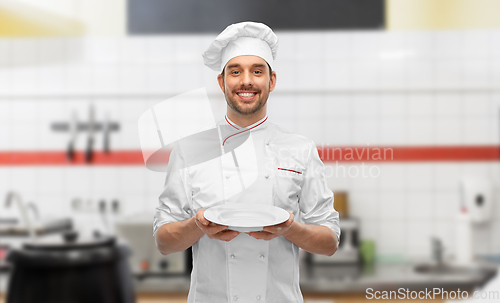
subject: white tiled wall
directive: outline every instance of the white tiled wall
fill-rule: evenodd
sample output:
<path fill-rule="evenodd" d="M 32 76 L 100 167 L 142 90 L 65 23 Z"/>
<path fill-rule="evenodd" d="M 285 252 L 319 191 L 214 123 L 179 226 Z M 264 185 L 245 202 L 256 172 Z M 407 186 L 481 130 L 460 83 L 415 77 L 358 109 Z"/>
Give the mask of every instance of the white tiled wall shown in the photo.
<path fill-rule="evenodd" d="M 269 115 L 277 124 L 312 138 L 318 145 L 343 146 L 460 145 L 499 145 L 500 111 L 500 31 L 465 31 L 409 32 L 348 32 L 278 32 L 281 45 L 274 65 L 278 75 L 277 87 L 269 101 Z M 0 150 L 65 150 L 70 134 L 53 132 L 50 123 L 68 121 L 74 111 L 81 122 L 87 120 L 89 103 L 95 104 L 97 120 L 102 121 L 106 115 L 120 123 L 120 131 L 111 135 L 111 149 L 140 150 L 136 122 L 140 114 L 152 105 L 172 95 L 205 86 L 209 94 L 216 117 L 222 117 L 226 107 L 216 82 L 216 73 L 203 66 L 201 54 L 213 36 L 177 35 L 109 38 L 0 39 Z M 333 191 L 348 190 L 352 215 L 362 218 L 362 237 L 376 239 L 379 254 L 400 254 L 412 257 L 430 254 L 430 236 L 443 238 L 448 253 L 452 254 L 454 242 L 454 213 L 458 210 L 460 177 L 464 174 L 486 176 L 497 182 L 500 178 L 500 165 L 496 163 L 417 163 L 369 162 L 368 167 L 376 166 L 381 174 L 377 177 L 330 176 L 327 182 Z M 93 202 L 117 199 L 122 202 L 122 215 L 153 211 L 165 177 L 139 166 L 93 167 L 0 167 L 0 196 L 12 189 L 19 191 L 25 200 L 36 202 L 44 216 L 71 215 L 71 201 L 76 198 Z M 477 253 L 500 253 L 499 230 L 500 204 L 495 206 L 495 221 L 477 230 Z M 100 224 L 97 214 L 79 214 L 74 217 Z M 77 150 L 85 149 L 86 134 L 81 133 L 77 139 Z M 342 162 L 339 166 L 361 168 L 362 164 Z M 97 133 L 96 148 L 102 150 L 102 135 Z M 340 168 L 330 162 L 329 167 L 334 172 Z M 15 211 L 2 209 L 2 214 Z"/>

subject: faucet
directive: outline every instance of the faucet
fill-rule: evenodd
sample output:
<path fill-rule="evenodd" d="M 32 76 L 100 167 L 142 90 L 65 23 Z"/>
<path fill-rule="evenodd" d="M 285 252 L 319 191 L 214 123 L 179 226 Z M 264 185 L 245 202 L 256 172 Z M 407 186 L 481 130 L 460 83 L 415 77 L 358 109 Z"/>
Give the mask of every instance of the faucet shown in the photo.
<path fill-rule="evenodd" d="M 442 242 L 439 238 L 432 237 L 432 257 L 438 267 L 442 267 L 444 266 L 443 259 L 443 252 L 444 250 Z"/>
<path fill-rule="evenodd" d="M 36 205 L 32 202 L 28 202 L 26 205 L 26 209 L 31 209 L 35 216 L 35 219 L 38 220 L 40 219 L 40 217 L 38 209 Z"/>
<path fill-rule="evenodd" d="M 14 199 L 16 200 L 17 204 L 23 220 L 26 225 L 27 229 L 28 229 L 29 235 L 32 241 L 36 241 L 36 237 L 35 230 L 28 216 L 27 212 L 27 208 L 24 204 L 20 196 L 17 192 L 12 191 L 8 192 L 8 193 L 6 197 L 5 204 L 6 207 L 9 207 Z"/>

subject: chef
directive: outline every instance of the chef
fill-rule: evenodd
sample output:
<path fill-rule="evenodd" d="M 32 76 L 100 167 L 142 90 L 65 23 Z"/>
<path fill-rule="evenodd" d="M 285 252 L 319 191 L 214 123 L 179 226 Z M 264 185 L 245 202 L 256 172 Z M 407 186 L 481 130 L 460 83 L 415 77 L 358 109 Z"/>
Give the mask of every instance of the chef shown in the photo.
<path fill-rule="evenodd" d="M 217 80 L 227 102 L 227 114 L 218 124 L 220 136 L 220 146 L 222 151 L 244 135 L 246 140 L 233 150 L 224 152 L 222 157 L 201 164 L 185 167 L 186 156 L 181 148 L 176 148 L 171 152 L 164 190 L 160 196 L 154 219 L 154 234 L 158 249 L 164 254 L 182 251 L 193 246 L 193 266 L 188 302 L 270 302 L 274 303 L 303 302 L 299 284 L 299 247 L 311 253 L 331 256 L 337 251 L 340 236 L 339 217 L 333 206 L 333 193 L 328 189 L 324 174 L 324 167 L 314 143 L 305 137 L 285 131 L 271 122 L 267 115 L 267 103 L 270 92 L 274 90 L 277 80 L 273 65 L 278 45 L 278 38 L 266 24 L 251 22 L 242 22 L 229 26 L 215 38 L 203 55 L 205 65 L 220 73 Z M 208 221 L 204 216 L 205 210 L 215 205 L 238 202 L 269 204 L 285 209 L 291 216 L 282 224 L 264 227 L 262 231 L 241 233 Z"/>

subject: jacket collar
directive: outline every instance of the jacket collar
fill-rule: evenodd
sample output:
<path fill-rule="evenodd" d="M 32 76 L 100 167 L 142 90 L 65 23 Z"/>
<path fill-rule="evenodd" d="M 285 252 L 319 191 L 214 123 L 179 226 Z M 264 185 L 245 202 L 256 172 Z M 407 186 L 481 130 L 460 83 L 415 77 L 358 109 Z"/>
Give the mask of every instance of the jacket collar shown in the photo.
<path fill-rule="evenodd" d="M 258 121 L 246 127 L 242 127 L 231 121 L 226 114 L 225 118 L 225 122 L 226 124 L 231 126 L 235 131 L 242 130 L 255 130 L 263 128 L 265 128 L 265 126 L 267 126 L 268 117 L 267 115 Z"/>
<path fill-rule="evenodd" d="M 223 134 L 223 140 L 222 145 L 224 146 L 227 141 L 234 137 L 247 132 L 253 132 L 258 130 L 265 129 L 267 126 L 268 116 L 266 115 L 265 117 L 251 125 L 247 126 L 248 127 L 243 128 L 232 122 L 226 115 L 223 124 L 228 125 L 231 130 L 229 134 Z"/>

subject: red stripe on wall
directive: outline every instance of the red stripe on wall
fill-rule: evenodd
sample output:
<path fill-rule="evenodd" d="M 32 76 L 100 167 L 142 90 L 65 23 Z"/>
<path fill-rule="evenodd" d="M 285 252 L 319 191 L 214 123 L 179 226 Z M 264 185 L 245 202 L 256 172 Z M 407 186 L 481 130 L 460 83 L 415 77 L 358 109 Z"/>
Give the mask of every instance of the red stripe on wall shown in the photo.
<path fill-rule="evenodd" d="M 454 161 L 458 162 L 467 161 L 495 161 L 500 160 L 500 146 L 489 145 L 487 146 L 426 146 L 372 147 L 368 146 L 352 147 L 319 147 L 318 150 L 320 157 L 324 162 L 343 162 L 347 161 L 362 162 L 370 162 L 374 161 L 383 162 L 441 162 Z"/>
<path fill-rule="evenodd" d="M 427 146 L 371 147 L 367 146 L 353 147 L 334 147 L 330 146 L 322 147 L 318 147 L 319 156 L 325 163 L 346 162 L 445 162 L 486 161 L 496 161 L 500 160 L 500 146 L 488 145 L 486 146 Z M 142 153 L 140 150 L 128 150 L 123 151 L 114 151 L 109 154 L 97 151 L 93 155 L 92 163 L 85 163 L 85 152 L 75 152 L 75 157 L 73 161 L 69 161 L 66 157 L 66 151 L 8 151 L 0 152 L 0 166 L 44 165 L 48 166 L 57 165 L 144 165 Z"/>
<path fill-rule="evenodd" d="M 29 165 L 45 165 L 49 166 L 56 165 L 85 165 L 90 164 L 99 165 L 144 165 L 143 157 L 141 151 L 131 150 L 133 151 L 114 151 L 110 153 L 106 153 L 97 151 L 93 153 L 92 160 L 90 163 L 85 162 L 85 152 L 75 152 L 74 159 L 73 161 L 68 160 L 66 156 L 66 152 L 60 151 L 22 151 L 0 152 L 0 165 L 14 166 Z"/>

